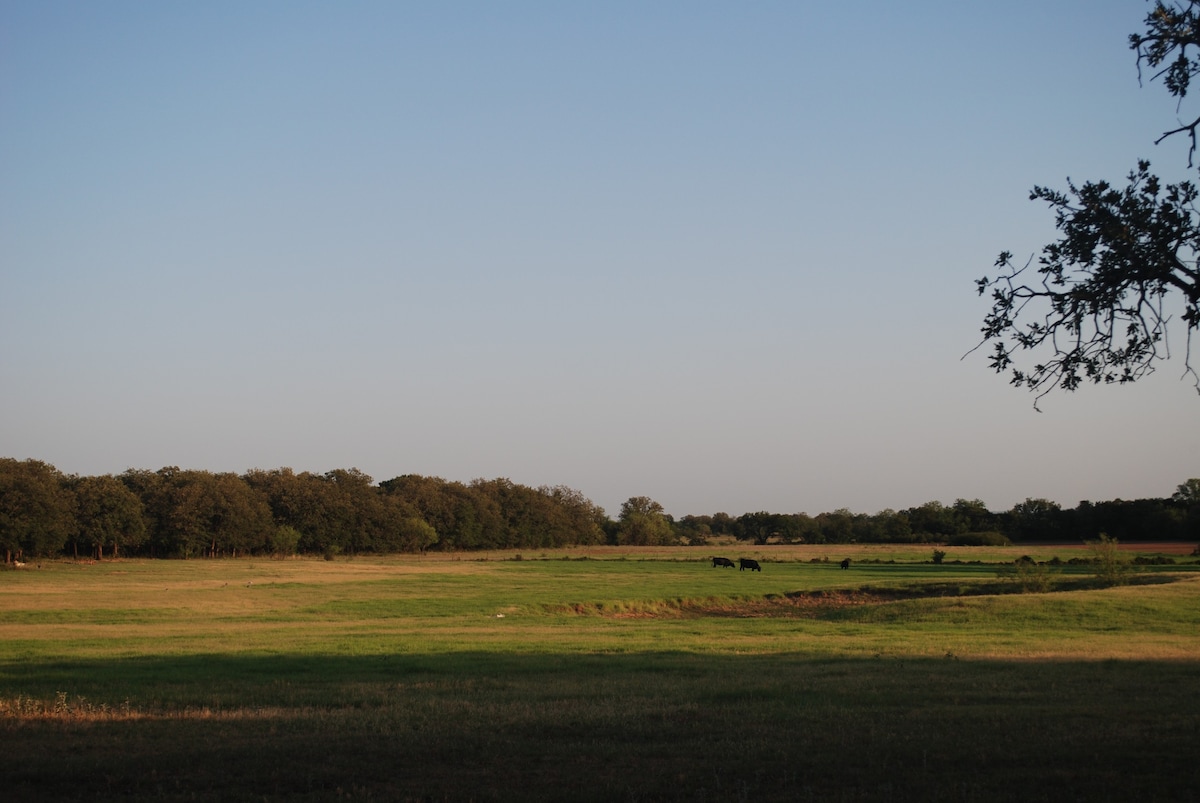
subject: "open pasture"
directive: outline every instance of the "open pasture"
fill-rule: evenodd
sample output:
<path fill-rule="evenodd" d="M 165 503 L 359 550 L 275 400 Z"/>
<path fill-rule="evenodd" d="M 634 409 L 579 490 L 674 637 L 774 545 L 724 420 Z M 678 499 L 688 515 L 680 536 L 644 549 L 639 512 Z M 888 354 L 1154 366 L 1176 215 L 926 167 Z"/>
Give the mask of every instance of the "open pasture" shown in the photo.
<path fill-rule="evenodd" d="M 1178 564 L 1140 567 L 1127 586 L 1097 588 L 1086 566 L 1045 567 L 1047 593 L 1024 593 L 1011 562 L 1025 553 L 1039 561 L 1087 555 L 1081 547 L 947 548 L 945 562 L 933 565 L 930 547 L 738 547 L 719 549 L 583 549 L 544 553 L 436 554 L 389 559 L 54 562 L 0 573 L 0 739 L 4 746 L 6 799 L 722 800 L 905 800 L 1194 799 L 1200 786 L 1194 755 L 1200 724 L 1200 567 L 1181 555 Z M 763 573 L 711 568 L 712 554 L 758 558 Z"/>

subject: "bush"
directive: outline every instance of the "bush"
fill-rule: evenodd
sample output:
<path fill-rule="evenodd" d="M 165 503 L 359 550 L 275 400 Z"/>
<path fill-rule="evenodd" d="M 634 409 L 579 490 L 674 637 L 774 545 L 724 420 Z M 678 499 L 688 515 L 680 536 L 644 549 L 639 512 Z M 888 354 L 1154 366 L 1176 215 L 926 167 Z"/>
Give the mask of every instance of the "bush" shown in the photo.
<path fill-rule="evenodd" d="M 1006 567 L 999 570 L 998 575 L 1001 579 L 1011 582 L 1020 593 L 1043 593 L 1049 591 L 1052 585 L 1049 571 L 1046 566 L 1037 564 L 1031 560 L 1018 559 L 1010 569 Z"/>
<path fill-rule="evenodd" d="M 947 553 L 943 550 L 938 549 L 934 549 L 932 553 L 932 562 L 935 564 L 942 564 L 945 558 Z"/>
<path fill-rule="evenodd" d="M 1147 556 L 1139 555 L 1134 558 L 1132 563 L 1136 565 L 1175 565 L 1175 559 L 1163 555 Z"/>
<path fill-rule="evenodd" d="M 1044 593 L 1050 589 L 1050 578 L 1046 567 L 1038 565 L 1031 560 L 1027 562 L 1019 561 L 1016 568 L 1016 581 L 1023 593 Z"/>
<path fill-rule="evenodd" d="M 287 525 L 283 525 L 276 528 L 270 535 L 269 541 L 272 552 L 276 555 L 282 557 L 288 557 L 296 553 L 302 534 L 295 528 Z"/>
<path fill-rule="evenodd" d="M 1120 553 L 1117 539 L 1111 538 L 1106 533 L 1101 533 L 1096 541 L 1086 542 L 1093 554 L 1097 578 L 1110 585 L 1118 585 L 1126 582 L 1129 571 L 1129 566 L 1124 556 Z"/>

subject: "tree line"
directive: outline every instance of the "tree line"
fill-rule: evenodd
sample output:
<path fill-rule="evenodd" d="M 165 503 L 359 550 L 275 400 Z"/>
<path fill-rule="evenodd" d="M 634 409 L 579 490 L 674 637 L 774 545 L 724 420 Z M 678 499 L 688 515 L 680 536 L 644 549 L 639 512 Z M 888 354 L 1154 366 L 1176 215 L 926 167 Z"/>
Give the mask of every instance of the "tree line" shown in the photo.
<path fill-rule="evenodd" d="M 676 525 L 677 533 L 687 538 L 729 535 L 758 544 L 777 543 L 933 543 L 968 546 L 1031 542 L 1075 542 L 1092 540 L 1103 534 L 1121 542 L 1200 541 L 1200 479 L 1192 479 L 1179 486 L 1172 497 L 1080 503 L 1076 508 L 1065 508 L 1050 500 L 1029 498 L 1005 512 L 991 512 L 981 500 L 957 499 L 951 506 L 935 501 L 898 511 L 888 509 L 872 515 L 841 509 L 812 516 L 806 514 L 748 513 L 736 518 L 723 514 L 683 517 Z"/>
<path fill-rule="evenodd" d="M 496 549 L 543 549 L 582 545 L 657 545 L 702 544 L 724 536 L 755 543 L 894 543 L 989 544 L 1017 541 L 1092 539 L 1102 532 L 1121 541 L 1200 539 L 1200 479 L 1187 480 L 1170 498 L 1080 504 L 1071 510 L 1045 499 L 1029 499 L 1002 513 L 990 512 L 982 501 L 958 499 L 950 506 L 935 501 L 904 510 L 861 515 L 842 509 L 817 515 L 765 513 L 688 515 L 677 520 L 652 499 L 640 495 L 624 502 L 616 520 L 578 491 L 565 486 L 530 487 L 502 478 L 465 483 L 412 474 L 378 482 L 356 469 L 338 469 L 319 474 L 282 468 L 234 474 L 165 467 L 156 471 L 130 469 L 118 475 L 68 476 L 43 461 L 0 458 L 0 548 L 7 561 L 59 555 L 104 557 L 137 556 L 186 558 L 276 554 L 345 555 Z"/>

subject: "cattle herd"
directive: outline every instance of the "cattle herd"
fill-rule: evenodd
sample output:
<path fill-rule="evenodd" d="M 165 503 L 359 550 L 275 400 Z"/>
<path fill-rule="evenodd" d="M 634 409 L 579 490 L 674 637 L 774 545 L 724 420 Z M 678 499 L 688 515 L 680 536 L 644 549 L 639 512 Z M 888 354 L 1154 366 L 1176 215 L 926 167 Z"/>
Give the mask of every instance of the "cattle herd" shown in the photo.
<path fill-rule="evenodd" d="M 740 571 L 746 570 L 757 571 L 761 571 L 761 567 L 756 560 L 744 558 L 740 558 L 737 565 Z M 734 568 L 735 564 L 732 560 L 722 557 L 712 557 L 712 567 L 723 567 Z"/>

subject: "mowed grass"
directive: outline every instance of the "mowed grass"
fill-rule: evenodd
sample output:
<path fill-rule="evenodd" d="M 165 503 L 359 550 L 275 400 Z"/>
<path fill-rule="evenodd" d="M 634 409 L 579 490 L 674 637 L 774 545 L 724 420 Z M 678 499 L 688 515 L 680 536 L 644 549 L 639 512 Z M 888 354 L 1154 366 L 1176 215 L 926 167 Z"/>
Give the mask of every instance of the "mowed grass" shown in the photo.
<path fill-rule="evenodd" d="M 1026 553 L 1041 561 L 1086 554 L 1076 548 L 950 549 L 942 566 L 929 563 L 930 549 L 866 547 L 579 551 L 379 559 L 59 562 L 0 574 L 0 732 L 5 752 L 6 798 L 504 800 L 902 800 L 1195 799 L 1200 779 L 1193 757 L 1200 723 L 1200 566 L 1147 566 L 1126 586 L 1095 589 L 1079 566 L 1052 571 L 1055 593 L 1018 593 L 1010 561 Z M 710 554 L 758 557 L 763 573 L 710 568 Z"/>

